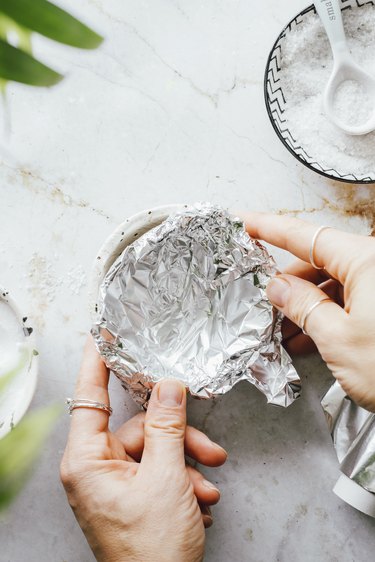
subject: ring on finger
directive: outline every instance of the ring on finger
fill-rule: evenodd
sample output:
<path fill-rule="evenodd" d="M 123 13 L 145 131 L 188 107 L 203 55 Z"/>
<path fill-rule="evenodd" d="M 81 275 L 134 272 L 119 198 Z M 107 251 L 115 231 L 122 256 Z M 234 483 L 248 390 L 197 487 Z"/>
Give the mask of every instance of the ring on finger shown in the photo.
<path fill-rule="evenodd" d="M 306 323 L 308 318 L 315 309 L 320 305 L 326 302 L 333 302 L 332 298 L 327 297 L 323 297 L 317 301 L 312 304 L 308 309 L 305 314 L 303 320 L 301 324 L 301 327 L 303 334 L 308 335 L 305 328 L 306 328 Z"/>
<path fill-rule="evenodd" d="M 315 261 L 315 249 L 317 241 L 318 238 L 322 231 L 331 227 L 322 225 L 318 228 L 313 237 L 312 240 L 310 248 L 309 255 L 310 262 L 313 267 L 318 270 L 323 270 L 324 268 L 325 267 L 318 266 Z"/>
<path fill-rule="evenodd" d="M 71 416 L 73 411 L 73 410 L 77 408 L 83 408 L 96 409 L 104 411 L 110 416 L 113 410 L 110 406 L 99 402 L 87 399 L 77 399 L 67 398 L 66 403 L 68 406 L 68 411 Z"/>

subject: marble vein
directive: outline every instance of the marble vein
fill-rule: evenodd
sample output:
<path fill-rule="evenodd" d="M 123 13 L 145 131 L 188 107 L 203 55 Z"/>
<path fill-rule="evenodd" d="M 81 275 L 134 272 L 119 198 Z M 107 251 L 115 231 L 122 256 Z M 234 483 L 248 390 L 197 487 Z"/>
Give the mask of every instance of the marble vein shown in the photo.
<path fill-rule="evenodd" d="M 140 40 L 153 54 L 162 64 L 182 80 L 188 83 L 191 88 L 199 95 L 209 100 L 216 109 L 218 105 L 220 94 L 228 94 L 235 90 L 238 85 L 247 83 L 258 84 L 258 81 L 241 81 L 234 77 L 232 84 L 227 88 L 220 88 L 214 93 L 207 92 L 198 86 L 191 77 L 187 76 L 177 69 L 161 56 L 153 45 L 138 30 L 135 26 L 124 20 L 113 16 L 104 10 L 103 6 L 96 0 L 90 0 L 91 3 L 96 6 L 98 10 L 110 20 L 115 23 L 124 26 Z"/>
<path fill-rule="evenodd" d="M 67 207 L 72 207 L 88 209 L 94 213 L 116 224 L 119 221 L 112 217 L 104 211 L 93 206 L 86 200 L 82 199 L 77 199 L 66 193 L 60 187 L 57 182 L 49 182 L 36 172 L 21 166 L 17 167 L 13 167 L 3 161 L 0 166 L 13 176 L 9 178 L 10 183 L 18 182 L 16 183 L 52 202 Z M 18 179 L 22 180 L 19 183 Z"/>
<path fill-rule="evenodd" d="M 121 88 L 131 91 L 135 91 L 148 100 L 152 103 L 156 105 L 163 111 L 166 116 L 168 116 L 168 112 L 166 108 L 159 100 L 143 89 L 139 87 L 133 83 L 126 83 L 113 79 L 92 67 L 74 62 L 74 67 L 82 69 L 93 74 L 108 83 Z M 116 57 L 104 51 L 105 56 L 111 59 L 117 64 L 124 70 L 124 67 Z M 129 154 L 134 160 L 134 157 L 129 153 Z"/>
<path fill-rule="evenodd" d="M 257 143 L 251 138 L 245 135 L 242 135 L 235 131 L 231 126 L 227 125 L 226 126 L 231 132 L 234 136 L 240 139 L 244 140 L 250 144 L 251 146 L 256 148 L 263 152 L 270 160 L 279 164 L 285 168 L 287 168 L 288 167 L 286 162 L 282 160 L 276 158 L 271 155 L 264 147 Z"/>

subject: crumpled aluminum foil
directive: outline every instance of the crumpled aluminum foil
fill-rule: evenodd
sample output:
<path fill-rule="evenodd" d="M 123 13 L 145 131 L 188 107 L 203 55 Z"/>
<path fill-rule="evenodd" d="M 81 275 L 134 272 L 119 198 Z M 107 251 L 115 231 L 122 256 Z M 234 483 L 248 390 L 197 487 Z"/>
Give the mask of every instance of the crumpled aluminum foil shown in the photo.
<path fill-rule="evenodd" d="M 277 270 L 274 260 L 259 242 L 250 238 L 240 220 L 232 217 L 219 207 L 203 203 L 171 216 L 159 226 L 147 232 L 126 248 L 108 272 L 100 288 L 98 318 L 92 330 L 96 345 L 107 365 L 120 379 L 139 404 L 145 405 L 154 383 L 164 378 L 176 378 L 182 380 L 194 396 L 206 398 L 225 393 L 241 380 L 248 380 L 264 393 L 269 403 L 287 407 L 300 394 L 300 381 L 289 356 L 281 344 L 281 325 L 282 315 L 273 308 L 265 293 L 265 287 Z"/>
<path fill-rule="evenodd" d="M 375 493 L 375 415 L 354 403 L 346 394 L 339 384 L 335 382 L 323 398 L 322 405 L 329 427 L 340 465 L 340 471 L 369 492 Z"/>

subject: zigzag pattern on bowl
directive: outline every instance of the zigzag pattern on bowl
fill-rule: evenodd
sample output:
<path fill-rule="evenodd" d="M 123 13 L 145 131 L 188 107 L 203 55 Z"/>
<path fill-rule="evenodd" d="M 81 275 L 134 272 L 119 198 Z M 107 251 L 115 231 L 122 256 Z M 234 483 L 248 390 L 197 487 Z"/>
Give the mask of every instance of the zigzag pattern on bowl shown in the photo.
<path fill-rule="evenodd" d="M 282 44 L 286 34 L 302 22 L 305 15 L 312 11 L 316 12 L 312 4 L 295 17 L 283 30 L 279 36 L 271 52 L 266 66 L 265 81 L 265 98 L 267 110 L 272 124 L 277 134 L 282 142 L 295 157 L 308 167 L 323 175 L 332 179 L 336 179 L 350 183 L 375 183 L 375 171 L 367 176 L 357 176 L 353 174 L 343 174 L 333 168 L 325 168 L 311 156 L 305 150 L 294 137 L 291 130 L 288 127 L 287 121 L 284 116 L 286 106 L 286 102 L 281 84 L 279 75 L 281 68 Z M 362 7 L 368 4 L 375 6 L 375 1 L 342 0 L 342 10 L 349 9 L 353 7 Z"/>

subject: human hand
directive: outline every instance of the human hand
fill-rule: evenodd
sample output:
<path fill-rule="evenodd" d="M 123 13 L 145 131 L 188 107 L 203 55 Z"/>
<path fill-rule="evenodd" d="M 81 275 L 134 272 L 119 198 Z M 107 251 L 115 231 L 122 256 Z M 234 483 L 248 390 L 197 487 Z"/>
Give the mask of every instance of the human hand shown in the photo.
<path fill-rule="evenodd" d="M 268 283 L 267 294 L 271 301 L 292 322 L 286 322 L 283 333 L 287 349 L 291 352 L 310 350 L 312 340 L 335 377 L 348 395 L 362 407 L 375 413 L 375 242 L 373 238 L 342 232 L 335 229 L 324 229 L 317 238 L 313 258 L 325 270 L 318 270 L 310 265 L 310 248 L 317 226 L 298 219 L 261 213 L 250 213 L 245 216 L 248 234 L 294 254 L 300 259 Z M 328 295 L 332 299 L 317 307 L 308 315 L 312 305 Z M 311 340 L 300 331 L 304 324 Z"/>
<path fill-rule="evenodd" d="M 205 536 L 204 527 L 213 524 L 208 506 L 219 502 L 220 492 L 194 468 L 186 465 L 185 454 L 206 466 L 219 466 L 226 461 L 226 452 L 201 432 L 186 425 L 186 390 L 179 381 L 162 381 L 153 390 L 147 413 L 135 416 L 114 433 L 108 429 L 108 414 L 98 409 L 75 409 L 72 414 L 70 435 L 61 466 L 61 477 L 72 509 L 98 561 L 113 562 L 197 562 L 203 559 Z M 76 388 L 76 396 L 108 404 L 108 372 L 90 338 L 86 345 L 83 361 Z"/>

